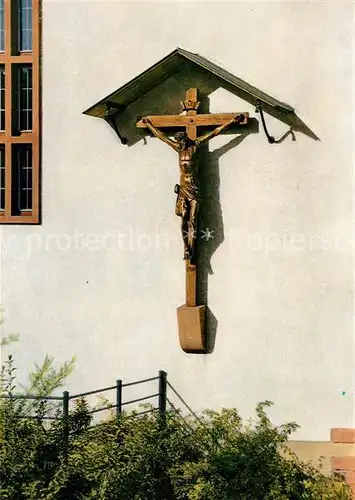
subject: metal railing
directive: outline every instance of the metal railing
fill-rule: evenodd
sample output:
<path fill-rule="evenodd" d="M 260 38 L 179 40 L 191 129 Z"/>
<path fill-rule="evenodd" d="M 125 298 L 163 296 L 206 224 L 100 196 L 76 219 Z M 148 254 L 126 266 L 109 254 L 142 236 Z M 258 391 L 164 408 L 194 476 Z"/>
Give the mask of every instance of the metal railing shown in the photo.
<path fill-rule="evenodd" d="M 69 415 L 69 401 L 91 395 L 100 394 L 112 390 L 116 390 L 116 400 L 115 404 L 109 404 L 106 406 L 91 410 L 87 413 L 91 414 L 110 409 L 115 408 L 117 415 L 121 413 L 124 406 L 139 402 L 156 397 L 158 397 L 158 407 L 148 411 L 159 410 L 160 413 L 165 413 L 166 409 L 167 395 L 167 373 L 164 371 L 159 371 L 158 376 L 127 383 L 123 383 L 122 379 L 117 380 L 115 385 L 103 388 L 75 394 L 70 394 L 69 391 L 64 391 L 62 396 L 41 396 L 17 394 L 5 395 L 0 395 L 0 399 L 44 401 L 53 401 L 62 402 L 62 417 L 64 418 Z M 157 393 L 123 402 L 122 396 L 124 388 L 150 382 L 158 379 L 159 383 Z M 61 417 L 41 416 L 41 419 L 53 420 Z M 26 415 L 22 418 L 38 418 L 38 416 Z M 146 412 L 139 412 L 138 415 Z"/>
<path fill-rule="evenodd" d="M 125 383 L 120 379 L 117 380 L 115 385 L 95 390 L 70 395 L 69 391 L 64 391 L 62 396 L 41 396 L 14 394 L 4 395 L 0 395 L 0 399 L 17 400 L 27 400 L 44 402 L 51 401 L 61 403 L 61 416 L 37 415 L 19 415 L 19 418 L 25 418 L 45 420 L 62 420 L 63 438 L 65 444 L 67 444 L 69 439 L 69 409 L 70 401 L 80 398 L 115 390 L 115 404 L 110 404 L 89 411 L 88 413 L 92 414 L 115 408 L 117 417 L 121 414 L 125 406 L 144 401 L 157 397 L 158 399 L 158 407 L 156 407 L 136 413 L 137 416 L 151 412 L 158 411 L 162 417 L 165 415 L 167 402 L 167 372 L 160 370 L 157 376 L 133 382 Z M 123 389 L 129 387 L 150 382 L 158 380 L 158 392 L 150 395 L 141 397 L 127 401 L 123 401 Z"/>

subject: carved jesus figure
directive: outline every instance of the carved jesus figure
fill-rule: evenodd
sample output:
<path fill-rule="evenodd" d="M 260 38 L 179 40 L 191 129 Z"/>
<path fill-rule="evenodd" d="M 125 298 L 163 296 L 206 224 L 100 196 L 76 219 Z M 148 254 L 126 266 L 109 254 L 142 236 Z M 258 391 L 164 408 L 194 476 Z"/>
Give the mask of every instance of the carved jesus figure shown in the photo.
<path fill-rule="evenodd" d="M 175 185 L 175 190 L 177 197 L 175 211 L 176 215 L 181 216 L 181 228 L 184 247 L 184 260 L 189 260 L 193 264 L 195 257 L 195 247 L 197 228 L 197 222 L 199 203 L 199 193 L 198 170 L 197 153 L 199 145 L 205 143 L 225 130 L 231 125 L 242 122 L 246 118 L 242 115 L 238 114 L 230 121 L 216 128 L 211 132 L 194 140 L 190 139 L 185 131 L 177 133 L 172 139 L 157 128 L 152 123 L 148 118 L 143 118 L 142 121 L 151 131 L 154 135 L 174 149 L 179 154 L 180 180 L 180 185 Z"/>

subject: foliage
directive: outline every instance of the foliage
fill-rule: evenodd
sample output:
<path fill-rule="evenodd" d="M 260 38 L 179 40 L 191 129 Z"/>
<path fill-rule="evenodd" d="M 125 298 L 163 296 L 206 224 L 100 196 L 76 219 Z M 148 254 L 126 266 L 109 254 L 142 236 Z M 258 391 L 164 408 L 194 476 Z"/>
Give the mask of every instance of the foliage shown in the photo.
<path fill-rule="evenodd" d="M 314 467 L 302 463 L 285 448 L 290 434 L 296 428 L 295 423 L 274 427 L 265 413 L 270 402 L 261 403 L 256 407 L 256 421 L 244 423 L 235 409 L 225 409 L 219 412 L 206 411 L 201 419 L 184 417 L 176 411 L 166 413 L 164 417 L 153 411 L 140 415 L 134 413 L 122 413 L 117 417 L 112 412 L 108 419 L 93 426 L 89 406 L 85 399 L 79 398 L 69 416 L 69 441 L 63 440 L 63 429 L 60 419 L 47 428 L 43 423 L 43 414 L 37 414 L 37 419 L 16 418 L 28 410 L 24 400 L 0 400 L 0 458 L 2 479 L 0 497 L 5 500 L 69 500 L 73 499 L 120 500 L 350 500 L 349 490 L 341 478 L 324 476 Z M 53 380 L 53 370 L 47 363 L 36 369 L 37 376 L 33 377 L 30 388 L 44 394 L 53 385 L 35 381 L 49 377 Z M 5 394 L 13 393 L 14 381 L 13 360 L 9 359 L 3 371 L 2 389 Z M 56 385 L 61 382 L 55 377 Z"/>
<path fill-rule="evenodd" d="M 35 364 L 34 368 L 29 374 L 29 386 L 18 384 L 20 388 L 24 391 L 24 395 L 31 395 L 41 399 L 40 401 L 32 400 L 15 400 L 7 403 L 17 415 L 25 416 L 30 415 L 34 412 L 39 416 L 43 416 L 52 413 L 53 416 L 56 412 L 57 408 L 54 404 L 50 405 L 45 398 L 51 395 L 56 390 L 63 387 L 64 382 L 73 371 L 75 366 L 75 356 L 69 361 L 65 361 L 57 370 L 54 366 L 54 358 L 46 355 L 41 365 Z M 13 395 L 17 386 L 15 372 L 17 369 L 14 364 L 12 355 L 10 354 L 2 366 L 0 372 L 0 396 L 5 394 L 9 395 Z M 6 347 L 10 344 L 19 340 L 19 334 L 11 334 L 2 338 L 0 342 L 0 348 Z M 3 322 L 0 318 L 0 324 Z"/>

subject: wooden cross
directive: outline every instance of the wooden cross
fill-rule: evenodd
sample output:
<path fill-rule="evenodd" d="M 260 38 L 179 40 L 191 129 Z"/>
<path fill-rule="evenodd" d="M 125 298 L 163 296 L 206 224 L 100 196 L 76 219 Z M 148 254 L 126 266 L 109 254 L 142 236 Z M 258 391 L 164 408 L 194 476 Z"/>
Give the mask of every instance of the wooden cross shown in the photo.
<path fill-rule="evenodd" d="M 147 116 L 137 122 L 137 128 L 148 128 L 153 129 L 146 123 L 150 123 L 155 129 L 168 128 L 180 128 L 185 129 L 187 137 L 192 141 L 196 141 L 198 127 L 217 127 L 223 130 L 223 126 L 227 126 L 238 116 L 237 124 L 242 125 L 246 125 L 248 121 L 248 113 L 229 113 L 207 114 L 197 114 L 198 106 L 198 93 L 196 88 L 191 88 L 186 91 L 186 98 L 182 105 L 185 114 L 181 115 L 165 115 Z M 186 261 L 186 304 L 178 309 L 178 314 L 179 334 L 181 346 L 185 352 L 205 352 L 205 317 L 206 305 L 197 305 L 197 269 L 196 262 L 192 263 L 188 258 Z M 154 134 L 161 138 L 162 135 L 158 131 Z M 203 138 L 209 136 L 214 137 L 213 133 L 201 137 Z"/>

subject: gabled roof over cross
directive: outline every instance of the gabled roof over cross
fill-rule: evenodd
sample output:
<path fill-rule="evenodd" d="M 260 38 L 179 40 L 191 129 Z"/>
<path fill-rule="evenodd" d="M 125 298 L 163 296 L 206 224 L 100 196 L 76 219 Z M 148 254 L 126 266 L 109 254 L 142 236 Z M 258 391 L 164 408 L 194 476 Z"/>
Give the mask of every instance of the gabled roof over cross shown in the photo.
<path fill-rule="evenodd" d="M 290 126 L 295 131 L 301 132 L 313 139 L 318 140 L 317 136 L 311 130 L 296 114 L 293 107 L 274 98 L 198 54 L 179 48 L 176 49 L 142 73 L 86 110 L 83 114 L 106 119 L 108 106 L 114 107 L 116 113 L 123 112 L 126 108 L 155 87 L 159 86 L 168 78 L 185 70 L 188 71 L 193 67 L 205 72 L 207 76 L 212 76 L 221 87 L 257 107 L 261 104 L 264 111 Z"/>

